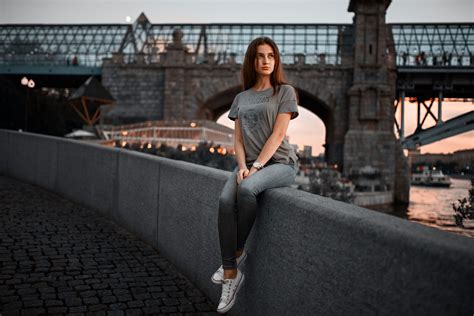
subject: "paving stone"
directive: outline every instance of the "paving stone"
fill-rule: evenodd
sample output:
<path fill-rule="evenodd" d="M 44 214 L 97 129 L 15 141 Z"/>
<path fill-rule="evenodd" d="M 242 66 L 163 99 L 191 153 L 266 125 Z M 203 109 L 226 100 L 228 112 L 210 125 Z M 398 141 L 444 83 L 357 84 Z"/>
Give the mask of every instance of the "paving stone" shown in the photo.
<path fill-rule="evenodd" d="M 104 311 L 108 309 L 108 306 L 104 304 L 94 304 L 96 305 L 92 305 L 88 306 L 89 311 L 91 312 Z"/>
<path fill-rule="evenodd" d="M 127 303 L 128 307 L 132 308 L 139 307 L 143 307 L 144 305 L 143 301 L 135 300 L 134 301 L 130 301 Z"/>
<path fill-rule="evenodd" d="M 59 306 L 54 307 L 49 307 L 48 310 L 48 314 L 65 314 L 67 311 L 67 307 L 63 306 Z"/>
<path fill-rule="evenodd" d="M 117 300 L 118 299 L 114 296 L 104 296 L 106 297 L 102 297 L 102 303 L 107 304 L 115 303 Z"/>
<path fill-rule="evenodd" d="M 52 299 L 56 299 L 57 297 L 58 296 L 54 293 L 44 293 L 46 294 L 41 294 L 40 297 L 42 300 Z"/>
<path fill-rule="evenodd" d="M 145 313 L 140 309 L 127 309 L 125 312 L 126 315 L 129 316 L 137 316 L 142 315 Z"/>
<path fill-rule="evenodd" d="M 22 296 L 28 294 L 32 294 L 37 293 L 37 289 L 31 288 L 23 288 L 25 289 L 20 289 L 16 292 Z M 10 291 L 11 293 L 0 293 L 3 295 L 8 296 L 10 294 L 10 295 L 14 293 L 14 291 Z"/>
<path fill-rule="evenodd" d="M 73 306 L 77 306 L 82 304 L 82 300 L 80 298 L 74 297 L 66 297 L 65 300 L 65 305 L 69 307 Z"/>
<path fill-rule="evenodd" d="M 164 306 L 160 308 L 160 311 L 165 314 L 174 313 L 172 312 L 177 312 L 177 308 L 174 306 Z"/>
<path fill-rule="evenodd" d="M 79 295 L 80 296 L 83 298 L 97 296 L 97 292 L 95 291 L 82 291 L 84 292 L 80 292 Z"/>
<path fill-rule="evenodd" d="M 88 297 L 83 299 L 84 304 L 89 305 L 98 304 L 99 302 L 99 298 L 97 297 Z"/>
<path fill-rule="evenodd" d="M 21 315 L 29 316 L 30 315 L 40 315 L 45 313 L 47 311 L 43 308 L 26 308 L 21 310 Z"/>
<path fill-rule="evenodd" d="M 13 310 L 11 311 L 6 311 L 2 312 L 2 316 L 19 316 L 20 314 L 20 310 Z"/>
<path fill-rule="evenodd" d="M 43 301 L 41 300 L 27 300 L 22 302 L 25 308 L 36 307 L 41 307 L 43 305 Z"/>
<path fill-rule="evenodd" d="M 77 315 L 124 315 L 209 313 L 215 315 L 215 308 L 199 289 L 177 272 L 177 270 L 153 248 L 121 227 L 92 210 L 69 201 L 55 194 L 42 189 L 4 176 L 0 176 L 0 218 L 2 218 L 2 230 L 0 234 L 0 316 L 15 315 L 58 314 Z"/>
<path fill-rule="evenodd" d="M 116 304 L 111 304 L 109 305 L 110 309 L 115 310 L 123 310 L 127 309 L 127 305 L 124 303 L 114 303 Z"/>
<path fill-rule="evenodd" d="M 10 302 L 2 306 L 2 311 L 9 311 L 20 310 L 22 307 L 23 303 L 20 301 L 12 301 L 14 302 Z"/>
<path fill-rule="evenodd" d="M 143 310 L 145 314 L 160 314 L 161 312 L 161 310 L 159 306 L 146 306 L 148 307 L 144 307 Z"/>
<path fill-rule="evenodd" d="M 148 293 L 141 293 L 137 294 L 133 294 L 134 298 L 138 300 L 143 300 L 151 298 L 151 295 Z"/>
<path fill-rule="evenodd" d="M 69 313 L 83 313 L 87 312 L 87 306 L 73 306 L 75 307 L 70 307 L 69 309 Z"/>
<path fill-rule="evenodd" d="M 178 308 L 180 312 L 194 312 L 195 310 L 193 305 L 191 304 L 187 304 L 189 305 L 180 305 Z"/>
<path fill-rule="evenodd" d="M 168 306 L 172 306 L 179 305 L 179 300 L 174 298 L 163 298 L 162 300 L 164 304 Z"/>
<path fill-rule="evenodd" d="M 46 307 L 59 306 L 63 306 L 64 304 L 64 302 L 60 300 L 47 300 L 45 301 L 45 305 Z"/>
<path fill-rule="evenodd" d="M 19 296 L 17 295 L 13 295 L 9 296 L 4 296 L 0 297 L 0 302 L 2 302 L 2 304 L 8 303 L 9 302 L 13 302 L 19 300 Z"/>

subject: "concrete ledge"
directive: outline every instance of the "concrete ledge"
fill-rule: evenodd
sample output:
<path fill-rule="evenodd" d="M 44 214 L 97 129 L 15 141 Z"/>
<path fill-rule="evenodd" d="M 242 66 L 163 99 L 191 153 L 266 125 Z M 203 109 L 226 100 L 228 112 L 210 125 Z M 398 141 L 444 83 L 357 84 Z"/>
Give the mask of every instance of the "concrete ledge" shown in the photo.
<path fill-rule="evenodd" d="M 58 141 L 57 179 L 56 191 L 64 196 L 94 209 L 111 218 L 117 202 L 118 168 L 118 161 L 119 149 L 106 147 L 94 144 L 89 144 L 78 141 Z"/>
<path fill-rule="evenodd" d="M 474 310 L 472 295 L 474 291 L 474 239 L 456 235 L 387 215 L 289 188 L 269 189 L 259 198 L 259 211 L 256 224 L 247 244 L 249 257 L 244 270 L 246 278 L 237 303 L 230 314 L 295 315 L 355 314 L 412 315 L 471 315 Z M 0 130 L 0 171 L 10 176 L 49 188 L 54 183 L 54 191 L 97 210 L 120 223 L 154 246 L 215 301 L 219 299 L 220 287 L 210 282 L 210 277 L 220 264 L 217 228 L 218 200 L 223 184 L 230 173 L 182 162 L 127 151 L 45 136 Z"/>
<path fill-rule="evenodd" d="M 131 151 L 121 151 L 119 155 L 118 172 L 118 183 L 117 206 L 113 211 L 112 218 L 150 244 L 157 248 L 158 232 L 158 208 L 160 169 L 160 158 L 155 156 L 145 154 Z"/>
<path fill-rule="evenodd" d="M 253 303 L 238 306 L 241 313 L 266 313 L 278 315 L 291 313 L 297 315 L 312 314 L 308 311 L 323 315 L 358 314 L 362 315 L 373 314 L 394 315 L 443 314 L 448 315 L 468 313 L 474 309 L 472 298 L 474 287 L 474 240 L 376 212 L 307 193 L 288 189 L 266 191 L 261 207 L 246 273 L 251 282 L 244 287 L 244 301 Z M 270 291 L 271 295 L 260 295 Z"/>
<path fill-rule="evenodd" d="M 217 226 L 218 204 L 219 196 L 226 179 L 228 172 L 178 161 L 166 160 L 161 165 L 160 189 L 159 198 L 159 221 L 158 249 L 176 265 L 188 277 L 215 300 L 221 294 L 216 291 L 221 289 L 210 282 L 210 277 L 220 264 L 220 255 Z"/>
<path fill-rule="evenodd" d="M 6 156 L 8 160 L 7 165 L 7 174 L 18 179 L 46 188 L 55 191 L 56 170 L 57 166 L 57 147 L 60 142 L 58 138 L 46 136 L 38 138 L 35 134 L 22 132 L 10 132 L 5 133 L 1 132 L 4 138 L 8 133 L 8 142 Z"/>
<path fill-rule="evenodd" d="M 2 130 L 1 130 L 0 135 L 0 175 L 6 175 L 9 173 L 8 168 L 8 154 L 11 150 L 10 146 L 9 145 L 9 137 L 10 133 L 8 131 Z"/>

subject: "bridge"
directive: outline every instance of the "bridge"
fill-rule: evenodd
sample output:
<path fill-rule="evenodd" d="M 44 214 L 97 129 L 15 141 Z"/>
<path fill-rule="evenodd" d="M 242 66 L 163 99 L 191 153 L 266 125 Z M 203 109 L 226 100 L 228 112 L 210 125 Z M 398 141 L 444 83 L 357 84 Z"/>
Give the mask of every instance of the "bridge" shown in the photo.
<path fill-rule="evenodd" d="M 391 1 L 385 0 L 374 6 L 363 0 L 350 1 L 348 10 L 355 13 L 354 24 L 151 24 L 143 13 L 131 24 L 101 25 L 4 25 L 0 27 L 0 38 L 4 43 L 0 60 L 0 73 L 16 81 L 27 73 L 49 86 L 70 87 L 90 75 L 98 76 L 117 101 L 117 106 L 102 116 L 104 124 L 134 123 L 151 120 L 198 119 L 215 120 L 228 110 L 235 94 L 240 91 L 239 72 L 246 46 L 256 36 L 269 35 L 279 44 L 288 80 L 298 91 L 300 104 L 321 118 L 326 128 L 325 155 L 328 163 L 335 165 L 347 176 L 356 179 L 365 166 L 371 166 L 381 175 L 379 186 L 392 195 L 394 201 L 408 201 L 409 181 L 406 160 L 402 152 L 402 148 L 415 148 L 424 144 L 473 129 L 472 113 L 448 122 L 442 122 L 441 103 L 444 97 L 470 98 L 474 96 L 473 72 L 474 24 L 385 24 L 385 13 Z M 404 108 L 404 97 L 416 97 L 420 109 L 424 106 L 433 115 L 432 108 L 425 102 L 439 100 L 437 126 L 429 134 L 424 133 L 424 118 L 419 117 L 419 127 L 414 135 L 406 137 L 404 133 L 404 117 L 397 121 L 394 115 L 394 106 Z M 399 139 L 393 133 L 394 123 L 397 127 Z"/>

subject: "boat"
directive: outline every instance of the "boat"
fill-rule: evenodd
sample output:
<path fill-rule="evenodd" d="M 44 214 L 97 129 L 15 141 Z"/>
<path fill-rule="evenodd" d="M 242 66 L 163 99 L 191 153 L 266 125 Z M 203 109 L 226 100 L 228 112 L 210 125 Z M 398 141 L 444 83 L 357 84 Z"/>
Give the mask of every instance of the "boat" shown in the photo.
<path fill-rule="evenodd" d="M 430 170 L 429 168 L 425 168 L 421 173 L 416 173 L 412 174 L 411 184 L 416 185 L 434 186 L 445 187 L 450 187 L 451 183 L 451 178 L 448 176 L 443 174 L 442 170 Z"/>

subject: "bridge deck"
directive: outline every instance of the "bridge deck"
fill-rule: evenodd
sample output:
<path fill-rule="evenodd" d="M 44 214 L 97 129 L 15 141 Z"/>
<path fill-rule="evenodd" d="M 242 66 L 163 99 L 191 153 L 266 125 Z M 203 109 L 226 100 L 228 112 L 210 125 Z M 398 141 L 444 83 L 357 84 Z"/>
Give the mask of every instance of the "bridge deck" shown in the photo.
<path fill-rule="evenodd" d="M 34 314 L 108 312 L 119 315 L 132 312 L 136 314 L 148 313 L 195 313 L 210 312 L 216 310 L 210 300 L 189 281 L 177 272 L 174 267 L 152 248 L 114 223 L 98 215 L 94 212 L 37 187 L 8 178 L 0 176 L 0 311 L 1 315 Z"/>

